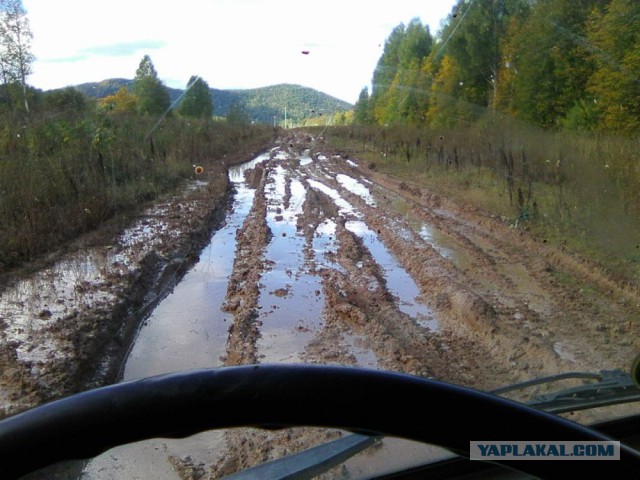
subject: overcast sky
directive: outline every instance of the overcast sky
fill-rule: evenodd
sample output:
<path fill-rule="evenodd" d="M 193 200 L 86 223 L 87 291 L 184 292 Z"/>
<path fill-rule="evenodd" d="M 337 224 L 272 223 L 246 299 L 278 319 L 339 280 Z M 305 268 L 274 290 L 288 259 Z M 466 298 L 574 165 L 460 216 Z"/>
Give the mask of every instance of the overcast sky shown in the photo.
<path fill-rule="evenodd" d="M 441 20 L 449 13 L 456 0 L 184 0 L 167 2 L 160 0 L 113 0 L 97 2 L 90 0 L 23 0 L 34 36 L 33 51 L 36 57 L 29 83 L 37 88 L 48 89 L 118 77 L 132 79 L 143 55 L 149 54 L 161 79 L 170 87 L 184 88 L 191 74 L 202 76 L 214 89 L 253 88 L 282 83 L 298 84 L 314 88 L 354 104 L 362 88 L 368 86 L 387 37 L 395 26 L 418 16 L 436 34 Z"/>

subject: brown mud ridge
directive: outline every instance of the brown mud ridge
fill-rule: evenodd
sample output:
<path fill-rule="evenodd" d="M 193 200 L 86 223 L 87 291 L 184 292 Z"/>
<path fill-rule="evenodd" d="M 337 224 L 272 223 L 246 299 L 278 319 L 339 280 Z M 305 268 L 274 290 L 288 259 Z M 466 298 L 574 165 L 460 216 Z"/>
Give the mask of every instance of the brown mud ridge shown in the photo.
<path fill-rule="evenodd" d="M 443 380 L 486 390 L 519 381 L 562 372 L 626 368 L 640 346 L 638 312 L 640 293 L 637 287 L 619 283 L 598 266 L 539 241 L 485 213 L 368 169 L 364 163 L 335 151 L 319 138 L 298 132 L 280 140 L 271 151 L 271 158 L 246 174 L 247 184 L 256 189 L 253 203 L 242 228 L 236 232 L 236 254 L 223 309 L 233 316 L 225 352 L 220 352 L 226 366 L 278 361 L 365 366 Z M 213 227 L 222 223 L 228 200 L 227 178 L 214 170 L 185 197 L 164 201 L 137 227 L 156 238 L 167 236 L 156 244 L 113 245 L 108 251 L 129 248 L 140 252 L 127 271 L 109 261 L 106 280 L 96 283 L 77 281 L 73 291 L 104 288 L 111 281 L 117 304 L 109 296 L 60 316 L 51 308 L 51 299 L 42 299 L 30 308 L 31 316 L 19 333 L 6 313 L 0 319 L 0 407 L 9 413 L 77 389 L 112 379 L 138 323 L 196 259 Z M 191 457 L 169 458 L 181 478 L 214 478 L 339 437 L 340 432 L 312 429 L 278 431 L 236 430 L 225 432 L 225 453 L 214 463 Z M 39 354 L 37 344 L 57 344 L 64 352 Z M 303 316 L 306 309 L 317 313 L 315 320 Z"/>

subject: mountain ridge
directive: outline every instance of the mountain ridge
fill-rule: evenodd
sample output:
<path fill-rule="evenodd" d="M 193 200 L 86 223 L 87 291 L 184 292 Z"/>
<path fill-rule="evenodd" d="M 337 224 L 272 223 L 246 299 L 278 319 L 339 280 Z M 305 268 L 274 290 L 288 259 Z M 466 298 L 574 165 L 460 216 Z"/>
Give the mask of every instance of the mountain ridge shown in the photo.
<path fill-rule="evenodd" d="M 222 89 L 210 88 L 214 110 L 214 115 L 225 116 L 232 105 L 238 104 L 243 106 L 250 120 L 261 123 L 272 123 L 281 122 L 285 115 L 285 107 L 287 118 L 294 122 L 309 118 L 338 113 L 353 109 L 354 105 L 309 87 L 293 84 L 278 84 L 269 86 L 246 89 Z M 115 93 L 122 87 L 131 88 L 134 80 L 122 78 L 111 78 L 96 82 L 89 82 L 72 86 L 91 98 L 102 98 Z M 168 91 L 172 102 L 177 106 L 184 89 L 166 87 Z"/>

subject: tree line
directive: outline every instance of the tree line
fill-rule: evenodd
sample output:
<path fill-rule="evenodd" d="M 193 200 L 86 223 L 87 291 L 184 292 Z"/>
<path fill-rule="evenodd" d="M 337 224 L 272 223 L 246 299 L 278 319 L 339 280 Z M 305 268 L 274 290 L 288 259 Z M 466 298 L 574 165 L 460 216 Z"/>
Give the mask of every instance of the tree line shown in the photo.
<path fill-rule="evenodd" d="M 438 127 L 450 127 L 479 120 L 488 113 L 502 113 L 548 129 L 566 129 L 626 134 L 637 132 L 640 125 L 640 3 L 636 0 L 458 0 L 436 36 L 417 18 L 394 29 L 386 41 L 384 49 L 373 74 L 371 91 L 363 89 L 355 107 L 355 123 L 384 125 L 395 124 Z"/>
<path fill-rule="evenodd" d="M 145 55 L 140 62 L 134 78 L 132 90 L 123 87 L 114 94 L 101 98 L 99 103 L 102 108 L 115 112 L 126 113 L 140 113 L 159 116 L 168 114 L 172 108 L 171 99 L 168 91 L 161 80 L 149 55 Z M 209 85 L 205 80 L 196 75 L 191 75 L 180 103 L 176 110 L 181 116 L 194 118 L 211 119 L 213 112 L 213 104 Z"/>

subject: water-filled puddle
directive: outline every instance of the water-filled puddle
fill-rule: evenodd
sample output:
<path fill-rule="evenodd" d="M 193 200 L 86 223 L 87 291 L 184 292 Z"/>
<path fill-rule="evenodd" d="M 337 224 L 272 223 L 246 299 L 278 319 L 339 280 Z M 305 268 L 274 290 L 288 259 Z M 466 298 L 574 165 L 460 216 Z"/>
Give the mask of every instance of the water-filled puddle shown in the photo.
<path fill-rule="evenodd" d="M 337 254 L 338 248 L 336 240 L 336 233 L 337 225 L 332 219 L 326 219 L 316 227 L 312 242 L 312 248 L 316 269 L 328 268 L 336 270 L 345 274 L 344 268 L 337 262 L 334 259 Z"/>
<path fill-rule="evenodd" d="M 442 257 L 453 260 L 455 264 L 458 257 L 455 253 L 453 245 L 445 235 L 427 224 L 422 224 L 418 232 L 421 238 L 431 245 L 433 249 L 437 251 Z"/>
<path fill-rule="evenodd" d="M 227 218 L 226 224 L 213 235 L 208 246 L 202 251 L 198 262 L 174 289 L 155 309 L 139 333 L 125 364 L 123 379 L 125 380 L 174 371 L 202 367 L 216 367 L 220 365 L 220 357 L 224 354 L 229 327 L 232 317 L 220 310 L 226 294 L 228 279 L 231 273 L 236 246 L 236 229 L 241 227 L 253 201 L 254 191 L 238 183 L 232 212 Z"/>
<path fill-rule="evenodd" d="M 299 162 L 300 166 L 303 166 L 311 164 L 313 160 L 312 159 L 311 157 L 307 155 L 304 155 L 300 157 Z"/>
<path fill-rule="evenodd" d="M 354 356 L 359 367 L 378 369 L 378 359 L 375 353 L 371 349 L 367 347 L 364 337 L 351 333 L 353 334 L 343 334 L 343 340 L 348 346 L 349 352 Z"/>
<path fill-rule="evenodd" d="M 364 215 L 357 210 L 334 189 L 320 182 L 313 180 L 308 180 L 311 187 L 324 193 L 331 198 L 339 209 L 339 214 L 347 219 L 354 218 L 359 220 L 348 220 L 345 224 L 347 229 L 362 239 L 364 244 L 369 250 L 374 259 L 381 267 L 385 276 L 389 292 L 397 298 L 399 309 L 415 319 L 419 325 L 432 330 L 437 330 L 438 324 L 432 312 L 428 306 L 416 300 L 420 292 L 419 287 L 408 273 L 396 260 L 379 239 L 376 233 L 369 229 L 365 222 L 361 220 Z"/>
<path fill-rule="evenodd" d="M 259 309 L 260 335 L 257 345 L 261 362 L 300 362 L 306 347 L 323 325 L 322 312 L 325 302 L 319 268 L 341 268 L 334 259 L 337 249 L 335 220 L 326 219 L 315 230 L 311 245 L 298 229 L 298 222 L 307 194 L 302 178 L 298 173 L 290 174 L 281 166 L 277 165 L 269 171 L 270 178 L 265 187 L 267 206 L 266 222 L 273 234 L 265 252 L 265 269 L 260 280 Z M 131 379 L 178 370 L 221 365 L 220 358 L 225 352 L 228 329 L 233 317 L 219 310 L 224 301 L 236 251 L 236 230 L 241 227 L 253 204 L 255 192 L 244 183 L 244 170 L 270 158 L 281 159 L 289 158 L 285 151 L 262 155 L 244 166 L 231 168 L 229 174 L 237 189 L 234 204 L 224 226 L 213 235 L 210 243 L 200 255 L 200 260 L 174 289 L 158 306 L 141 329 L 124 366 L 123 379 Z M 80 478 L 87 479 L 149 477 L 172 478 L 172 469 L 167 457 L 190 455 L 193 459 L 211 463 L 216 455 L 212 450 L 223 451 L 221 432 L 209 432 L 181 441 L 158 439 L 116 449 L 91 461 Z M 376 261 L 382 266 L 389 290 L 398 298 L 398 307 L 426 328 L 436 329 L 437 325 L 427 306 L 415 301 L 420 289 L 363 221 L 363 215 L 333 189 L 320 182 L 308 180 L 311 187 L 322 191 L 334 200 L 345 220 L 347 228 L 362 239 Z M 363 338 L 347 333 L 342 339 L 360 366 L 378 368 L 376 354 L 368 348 Z M 364 198 L 368 198 L 363 184 L 343 177 L 342 184 Z M 305 247 L 312 249 L 312 259 L 305 255 Z"/>
<path fill-rule="evenodd" d="M 363 221 L 347 221 L 345 225 L 347 229 L 362 239 L 364 244 L 370 251 L 374 259 L 383 268 L 388 291 L 398 299 L 398 307 L 401 311 L 414 318 L 421 326 L 434 330 L 438 330 L 438 323 L 429 307 L 416 299 L 420 294 L 420 289 L 408 272 L 402 267 L 379 239 L 376 233 L 371 230 Z"/>
<path fill-rule="evenodd" d="M 456 243 L 450 236 L 418 218 L 412 213 L 408 203 L 403 199 L 399 199 L 393 203 L 393 207 L 396 212 L 402 216 L 404 221 L 426 242 L 442 257 L 448 260 L 460 270 L 464 271 L 471 268 L 473 264 L 471 257 L 462 249 L 459 248 Z"/>
<path fill-rule="evenodd" d="M 17 343 L 16 352 L 20 361 L 32 365 L 35 374 L 39 363 L 65 357 L 67 349 L 52 333 L 59 322 L 73 322 L 79 310 L 85 311 L 91 308 L 110 307 L 116 304 L 121 293 L 115 288 L 102 288 L 117 283 L 123 277 L 133 272 L 142 258 L 153 249 L 159 238 L 168 228 L 162 217 L 167 212 L 165 207 L 159 206 L 147 212 L 146 216 L 124 231 L 111 249 L 90 248 L 67 256 L 53 265 L 6 288 L 0 295 L 0 318 L 10 319 L 2 333 L 4 340 Z M 156 217 L 152 223 L 147 220 L 150 216 Z"/>
<path fill-rule="evenodd" d="M 354 207 L 346 200 L 334 189 L 316 180 L 309 179 L 308 181 L 311 187 L 322 192 L 331 198 L 338 207 L 340 215 L 345 217 L 352 216 L 359 218 L 364 217 L 361 213 L 356 211 Z"/>
<path fill-rule="evenodd" d="M 255 192 L 244 183 L 244 171 L 267 159 L 269 155 L 262 155 L 249 162 L 229 169 L 229 176 L 236 189 L 232 211 L 227 217 L 224 226 L 214 233 L 207 247 L 201 252 L 199 261 L 164 300 L 156 308 L 140 330 L 128 356 L 123 371 L 124 380 L 187 369 L 220 366 L 220 358 L 225 352 L 228 330 L 232 317 L 220 310 L 226 295 L 228 280 L 232 270 L 236 246 L 236 230 L 241 227 L 253 203 Z"/>
<path fill-rule="evenodd" d="M 229 167 L 228 172 L 229 179 L 237 186 L 245 181 L 244 177 L 245 171 L 249 170 L 256 167 L 260 163 L 264 162 L 270 158 L 270 153 L 265 153 L 260 155 L 254 159 L 248 162 L 242 164 L 236 165 Z"/>
<path fill-rule="evenodd" d="M 551 313 L 548 301 L 546 301 L 547 295 L 538 282 L 536 281 L 522 264 L 504 263 L 498 263 L 496 266 L 497 271 L 511 282 L 513 292 L 521 298 L 528 307 L 540 314 L 545 315 Z"/>
<path fill-rule="evenodd" d="M 336 179 L 342 186 L 344 188 L 352 193 L 359 196 L 370 206 L 376 207 L 376 203 L 368 187 L 365 186 L 357 180 L 347 175 L 341 174 L 336 175 Z"/>
<path fill-rule="evenodd" d="M 301 181 L 295 178 L 287 178 L 284 170 L 280 165 L 270 171 L 270 179 L 265 188 L 265 194 L 267 201 L 267 223 L 273 235 L 265 254 L 265 263 L 271 267 L 262 274 L 259 301 L 260 306 L 261 336 L 257 344 L 260 357 L 262 362 L 299 362 L 305 347 L 322 324 L 322 311 L 324 299 L 320 277 L 309 271 L 306 265 L 304 254 L 305 239 L 297 230 L 297 219 L 301 214 L 307 191 Z M 287 181 L 289 186 L 290 197 L 286 206 L 285 201 Z"/>
<path fill-rule="evenodd" d="M 201 253 L 199 262 L 187 273 L 171 294 L 161 301 L 140 331 L 130 351 L 123 369 L 123 380 L 138 378 L 181 370 L 204 367 L 215 367 L 221 364 L 220 357 L 225 352 L 228 329 L 232 318 L 220 310 L 226 294 L 228 279 L 232 269 L 236 246 L 236 229 L 241 227 L 253 203 L 255 191 L 244 184 L 244 171 L 270 158 L 268 154 L 257 157 L 252 161 L 229 169 L 229 178 L 235 184 L 236 192 L 232 211 L 227 217 L 225 225 L 212 236 L 210 243 Z M 168 460 L 170 455 L 180 458 L 187 455 L 211 463 L 215 462 L 222 451 L 223 431 L 210 431 L 182 440 L 156 439 L 123 446 L 111 450 L 90 461 L 80 477 L 83 480 L 145 478 L 176 478 L 175 470 Z"/>

